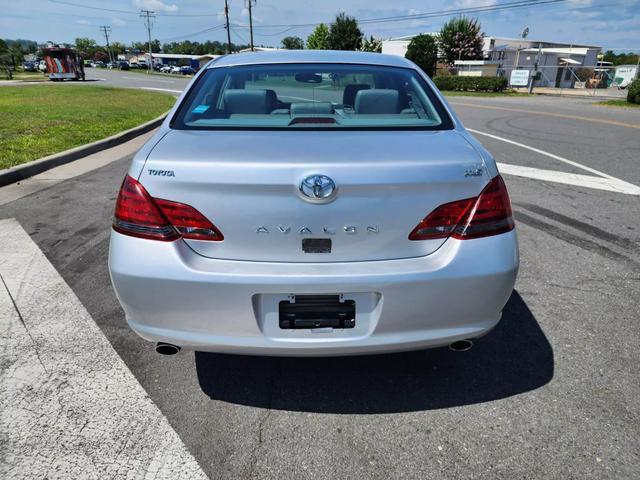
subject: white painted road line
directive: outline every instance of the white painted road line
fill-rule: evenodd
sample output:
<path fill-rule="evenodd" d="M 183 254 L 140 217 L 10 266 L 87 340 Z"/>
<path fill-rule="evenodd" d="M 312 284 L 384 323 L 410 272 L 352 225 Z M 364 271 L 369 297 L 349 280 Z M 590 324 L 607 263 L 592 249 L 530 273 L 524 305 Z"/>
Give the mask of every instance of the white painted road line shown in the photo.
<path fill-rule="evenodd" d="M 541 180 L 553 182 L 611 191 L 619 193 L 634 195 L 640 195 L 640 187 L 579 163 L 537 148 L 495 135 L 473 129 L 467 128 L 468 131 L 478 135 L 484 136 L 523 148 L 548 157 L 558 161 L 597 175 L 599 177 L 595 177 L 564 172 L 526 167 L 508 164 L 499 164 L 499 168 L 503 173 Z"/>
<path fill-rule="evenodd" d="M 14 219 L 0 221 L 0 335 L 2 346 L 0 353 L 0 478 L 15 479 L 48 478 L 91 479 L 120 478 L 207 479 L 174 430 L 111 346 L 82 304 L 29 236 Z"/>
<path fill-rule="evenodd" d="M 163 83 L 176 83 L 174 79 L 161 79 L 145 77 L 133 76 L 123 76 L 122 79 L 126 79 L 139 81 L 142 80 L 150 82 Z"/>
<path fill-rule="evenodd" d="M 162 91 L 176 93 L 181 94 L 182 92 L 182 90 L 169 89 L 162 88 L 148 87 L 141 87 L 141 89 L 147 90 L 158 91 Z"/>
<path fill-rule="evenodd" d="M 502 174 L 510 175 L 563 184 L 621 193 L 632 195 L 640 195 L 640 188 L 630 184 L 612 179 L 552 170 L 541 169 L 510 164 L 497 163 L 498 168 Z"/>

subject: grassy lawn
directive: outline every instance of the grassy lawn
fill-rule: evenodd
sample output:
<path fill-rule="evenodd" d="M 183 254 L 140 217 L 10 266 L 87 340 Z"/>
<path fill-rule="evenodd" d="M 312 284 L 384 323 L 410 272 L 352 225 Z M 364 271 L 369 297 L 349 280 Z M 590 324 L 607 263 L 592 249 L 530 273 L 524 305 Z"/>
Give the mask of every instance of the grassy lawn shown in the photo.
<path fill-rule="evenodd" d="M 49 78 L 40 72 L 26 72 L 21 70 L 13 71 L 12 80 L 16 80 L 26 82 L 38 82 L 49 81 Z M 6 72 L 2 71 L 0 73 L 0 82 L 8 79 Z"/>
<path fill-rule="evenodd" d="M 640 108 L 640 104 L 638 104 L 630 103 L 625 100 L 619 100 L 615 99 L 617 100 L 609 100 L 598 102 L 595 104 L 597 105 L 613 107 L 624 108 Z"/>
<path fill-rule="evenodd" d="M 485 92 L 463 91 L 441 91 L 442 94 L 446 96 L 459 97 L 457 96 L 470 97 L 497 97 L 516 96 L 520 97 L 529 96 L 534 96 L 527 93 L 521 93 L 512 91 L 498 92 Z"/>
<path fill-rule="evenodd" d="M 175 101 L 174 97 L 162 93 L 128 89 L 81 85 L 52 84 L 25 86 L 0 86 L 0 170 L 107 137 L 157 117 L 171 108 Z"/>

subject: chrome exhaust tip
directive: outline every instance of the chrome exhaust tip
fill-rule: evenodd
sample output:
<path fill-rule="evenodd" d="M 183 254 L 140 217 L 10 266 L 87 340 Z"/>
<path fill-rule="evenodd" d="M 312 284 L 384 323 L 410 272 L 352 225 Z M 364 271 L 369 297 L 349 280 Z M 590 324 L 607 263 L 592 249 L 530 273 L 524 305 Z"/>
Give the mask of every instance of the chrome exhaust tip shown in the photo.
<path fill-rule="evenodd" d="M 462 352 L 470 350 L 473 346 L 473 342 L 471 340 L 465 339 L 466 340 L 461 340 L 454 342 L 449 345 L 449 349 L 452 351 L 457 352 Z"/>
<path fill-rule="evenodd" d="M 156 352 L 162 355 L 174 355 L 178 353 L 181 349 L 180 347 L 175 345 L 161 342 L 158 342 L 155 348 Z"/>

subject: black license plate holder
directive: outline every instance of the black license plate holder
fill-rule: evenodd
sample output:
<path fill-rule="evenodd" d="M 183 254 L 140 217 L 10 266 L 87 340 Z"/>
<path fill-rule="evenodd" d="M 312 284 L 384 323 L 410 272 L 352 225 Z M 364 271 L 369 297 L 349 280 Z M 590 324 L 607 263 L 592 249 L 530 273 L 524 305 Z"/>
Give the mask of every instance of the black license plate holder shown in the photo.
<path fill-rule="evenodd" d="M 279 325 L 281 329 L 300 329 L 333 328 L 347 329 L 355 327 L 356 315 L 356 302 L 352 300 L 345 300 L 339 295 L 298 295 L 288 300 L 279 301 Z"/>

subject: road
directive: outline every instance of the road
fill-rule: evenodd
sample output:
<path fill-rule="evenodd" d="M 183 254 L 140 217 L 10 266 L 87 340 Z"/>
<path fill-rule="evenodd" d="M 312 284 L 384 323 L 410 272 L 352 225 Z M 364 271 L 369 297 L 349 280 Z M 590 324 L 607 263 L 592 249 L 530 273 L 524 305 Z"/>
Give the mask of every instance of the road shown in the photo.
<path fill-rule="evenodd" d="M 132 70 L 128 71 L 112 70 L 100 68 L 87 68 L 85 71 L 87 81 L 99 81 L 104 84 L 111 86 L 127 88 L 140 88 L 161 91 L 165 91 L 168 93 L 177 93 L 181 92 L 191 79 L 191 76 L 160 74 L 148 74 L 141 71 Z"/>
<path fill-rule="evenodd" d="M 117 191 L 130 161 L 130 154 L 76 177 L 35 185 L 26 182 L 24 197 L 17 186 L 7 195 L 0 190 L 0 219 L 15 219 L 59 273 L 205 473 L 211 478 L 581 478 L 640 478 L 640 354 L 637 346 L 640 312 L 640 113 L 599 107 L 583 100 L 556 98 L 487 98 L 453 97 L 449 100 L 464 122 L 512 174 L 505 175 L 515 211 L 521 250 L 521 269 L 517 284 L 498 327 L 467 352 L 457 353 L 444 349 L 393 355 L 319 359 L 261 358 L 185 352 L 173 357 L 162 357 L 129 330 L 112 290 L 106 266 L 111 215 Z M 180 78 L 156 88 L 162 77 L 138 81 L 138 73 L 108 72 L 108 83 L 151 88 L 179 89 Z"/>

